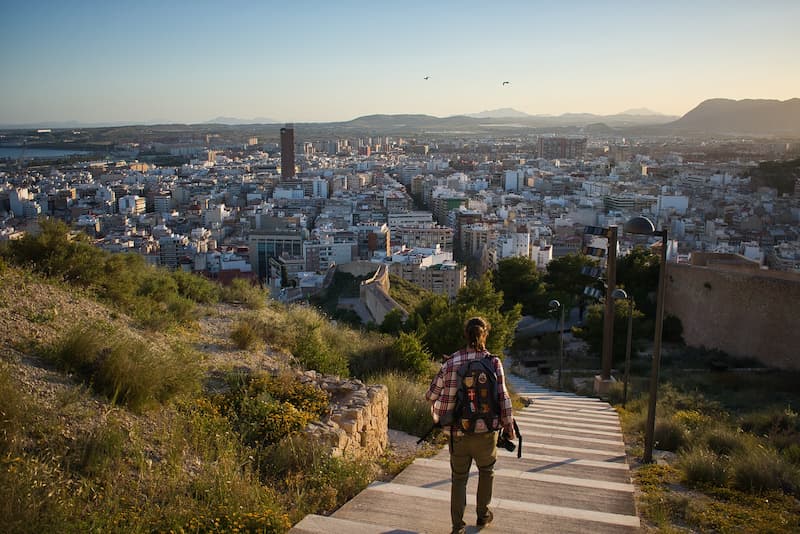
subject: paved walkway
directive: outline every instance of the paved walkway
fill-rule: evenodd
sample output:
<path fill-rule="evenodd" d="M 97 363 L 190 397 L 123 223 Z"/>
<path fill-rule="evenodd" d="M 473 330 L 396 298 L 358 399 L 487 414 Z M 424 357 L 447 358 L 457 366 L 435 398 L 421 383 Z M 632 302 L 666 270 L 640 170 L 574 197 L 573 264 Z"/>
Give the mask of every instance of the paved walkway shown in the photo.
<path fill-rule="evenodd" d="M 493 502 L 494 522 L 483 531 L 503 533 L 622 533 L 639 531 L 640 523 L 636 514 L 634 496 L 617 414 L 608 404 L 599 400 L 548 390 L 512 375 L 507 375 L 507 380 L 521 395 L 535 401 L 516 415 L 523 438 L 523 455 L 519 460 L 514 453 L 499 449 L 495 473 Z M 450 533 L 449 501 L 450 495 L 449 451 L 445 447 L 437 456 L 427 459 L 419 458 L 391 481 L 373 483 L 329 517 L 308 515 L 289 532 L 296 534 L 328 533 L 367 534 Z M 477 471 L 474 464 L 468 487 L 468 502 L 465 516 L 468 534 L 480 531 L 474 526 Z"/>

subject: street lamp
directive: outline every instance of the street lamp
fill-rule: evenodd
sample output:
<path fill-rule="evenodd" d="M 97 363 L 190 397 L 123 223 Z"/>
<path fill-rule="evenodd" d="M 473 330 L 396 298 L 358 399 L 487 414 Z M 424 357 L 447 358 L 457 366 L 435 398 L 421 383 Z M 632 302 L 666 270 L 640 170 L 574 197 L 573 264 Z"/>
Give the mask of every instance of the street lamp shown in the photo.
<path fill-rule="evenodd" d="M 615 289 L 612 293 L 612 299 L 624 299 L 628 301 L 628 316 L 627 335 L 625 361 L 623 397 L 623 407 L 625 407 L 627 400 L 630 367 L 630 363 L 632 344 L 632 325 L 634 302 L 632 295 L 628 295 L 624 289 Z"/>
<path fill-rule="evenodd" d="M 564 356 L 563 338 L 565 314 L 565 308 L 559 301 L 554 299 L 549 302 L 548 304 L 550 311 L 554 312 L 561 311 L 560 319 L 559 338 L 559 369 L 558 386 L 560 391 L 563 390 L 563 354 Z"/>
<path fill-rule="evenodd" d="M 642 460 L 643 463 L 651 463 L 654 444 L 655 416 L 661 352 L 661 342 L 663 326 L 667 249 L 668 232 L 665 227 L 662 231 L 657 231 L 653 223 L 645 217 L 637 216 L 625 223 L 624 228 L 626 233 L 645 235 L 658 236 L 662 237 L 657 297 L 654 341 L 648 410 L 645 432 L 645 448 Z"/>

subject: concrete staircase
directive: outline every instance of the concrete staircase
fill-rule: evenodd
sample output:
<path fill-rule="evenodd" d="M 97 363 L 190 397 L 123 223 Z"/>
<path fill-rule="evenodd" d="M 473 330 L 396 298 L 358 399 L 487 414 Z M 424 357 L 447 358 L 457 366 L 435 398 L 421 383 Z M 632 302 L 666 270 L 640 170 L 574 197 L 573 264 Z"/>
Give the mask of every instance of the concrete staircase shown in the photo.
<path fill-rule="evenodd" d="M 641 526 L 635 510 L 634 494 L 617 414 L 608 404 L 599 400 L 548 390 L 512 375 L 507 375 L 506 380 L 521 395 L 534 402 L 515 415 L 523 437 L 523 456 L 519 460 L 514 453 L 499 449 L 495 473 L 493 501 L 494 522 L 483 530 L 507 533 L 614 533 L 637 532 Z M 433 458 L 419 458 L 390 482 L 373 483 L 329 517 L 308 515 L 289 532 L 296 534 L 325 533 L 361 534 L 448 533 L 451 527 L 449 514 L 450 482 L 449 454 L 446 448 Z M 468 533 L 476 533 L 474 499 L 477 482 L 477 469 L 473 466 L 468 488 L 468 500 L 465 518 Z"/>

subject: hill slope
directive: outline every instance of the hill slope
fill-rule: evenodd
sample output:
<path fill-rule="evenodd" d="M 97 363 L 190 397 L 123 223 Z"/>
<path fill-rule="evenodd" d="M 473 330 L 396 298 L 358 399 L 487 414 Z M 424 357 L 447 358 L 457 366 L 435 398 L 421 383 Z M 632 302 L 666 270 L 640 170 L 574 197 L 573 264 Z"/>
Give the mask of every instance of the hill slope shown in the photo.
<path fill-rule="evenodd" d="M 784 101 L 772 100 L 750 100 L 711 99 L 703 102 L 679 119 L 664 126 L 664 128 L 681 132 L 732 135 L 739 134 L 762 135 L 800 135 L 800 97 Z"/>
<path fill-rule="evenodd" d="M 215 532 L 246 531 L 284 532 L 308 510 L 329 511 L 369 481 L 374 466 L 325 458 L 307 447 L 287 452 L 268 445 L 252 445 L 230 414 L 239 397 L 231 396 L 231 377 L 244 376 L 243 371 L 287 369 L 292 356 L 267 345 L 240 351 L 230 339 L 235 325 L 252 320 L 253 311 L 229 304 L 205 305 L 198 320 L 162 331 L 145 330 L 123 312 L 94 300 L 89 292 L 0 264 L 0 514 L 6 532 L 70 531 L 81 532 L 211 531 Z M 164 374 L 172 383 L 164 401 L 160 395 L 132 409 L 125 380 L 132 376 L 161 383 Z M 277 419 L 255 411 L 256 420 L 292 422 L 296 409 Z M 98 359 L 88 359 L 80 347 L 93 347 L 107 345 Z M 87 375 L 112 384 L 110 391 L 84 379 Z M 70 349 L 72 370 L 65 372 L 64 348 Z M 298 390 L 287 372 L 279 381 Z M 281 311 L 259 310 L 262 321 Z M 148 373 L 148 363 L 167 372 Z M 316 491 L 321 482 L 314 477 L 325 477 L 324 492 Z M 109 362 L 119 362 L 122 367 L 109 368 Z M 86 326 L 73 336 L 75 325 Z"/>

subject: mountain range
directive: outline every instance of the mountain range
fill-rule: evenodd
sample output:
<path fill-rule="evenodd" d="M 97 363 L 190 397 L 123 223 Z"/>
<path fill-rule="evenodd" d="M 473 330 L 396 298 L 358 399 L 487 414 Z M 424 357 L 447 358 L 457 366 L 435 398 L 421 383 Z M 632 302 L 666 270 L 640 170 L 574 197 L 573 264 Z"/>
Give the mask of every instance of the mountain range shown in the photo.
<path fill-rule="evenodd" d="M 503 108 L 447 117 L 438 117 L 421 114 L 388 115 L 384 114 L 362 116 L 348 121 L 321 123 L 295 123 L 306 130 L 328 134 L 369 132 L 388 135 L 443 134 L 493 134 L 504 135 L 525 132 L 532 133 L 650 135 L 800 136 L 800 97 L 784 101 L 760 99 L 735 100 L 725 99 L 712 99 L 704 101 L 681 117 L 660 114 L 645 108 L 630 109 L 613 115 L 598 115 L 587 113 L 567 113 L 560 115 L 532 115 L 510 108 Z M 269 127 L 280 122 L 270 118 L 241 119 L 232 117 L 218 117 L 192 126 L 260 126 Z M 93 128 L 101 125 L 81 123 L 76 120 L 56 123 L 43 123 L 20 125 L 1 125 L 4 129 L 61 128 Z M 168 120 L 148 124 L 171 124 Z M 112 123 L 102 125 L 115 127 L 123 124 Z"/>
<path fill-rule="evenodd" d="M 511 108 L 504 108 L 466 115 L 439 118 L 427 115 L 372 115 L 330 125 L 344 130 L 357 129 L 395 133 L 414 131 L 432 133 L 456 133 L 461 132 L 484 133 L 501 133 L 518 132 L 525 129 L 537 132 L 614 134 L 734 136 L 800 136 L 800 97 L 788 100 L 750 100 L 711 99 L 702 102 L 682 117 L 663 115 L 647 109 L 633 109 L 613 115 L 598 115 L 586 113 L 568 113 L 560 115 L 530 115 Z"/>

